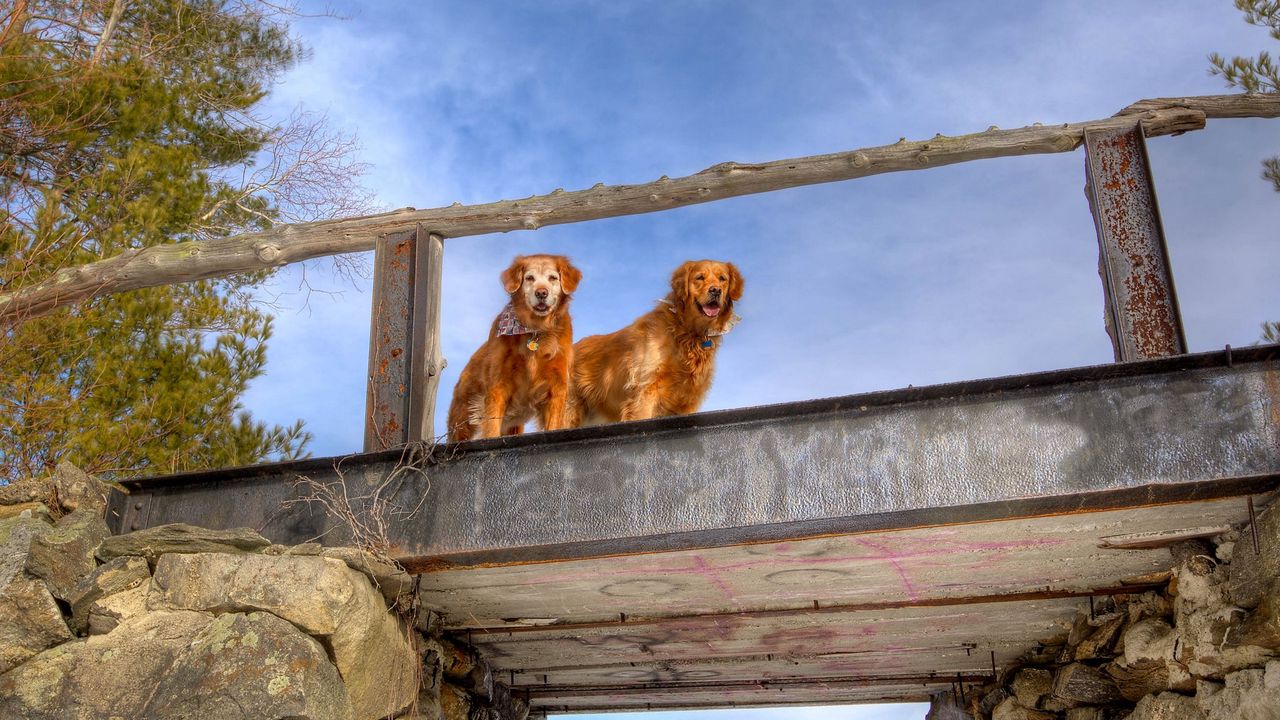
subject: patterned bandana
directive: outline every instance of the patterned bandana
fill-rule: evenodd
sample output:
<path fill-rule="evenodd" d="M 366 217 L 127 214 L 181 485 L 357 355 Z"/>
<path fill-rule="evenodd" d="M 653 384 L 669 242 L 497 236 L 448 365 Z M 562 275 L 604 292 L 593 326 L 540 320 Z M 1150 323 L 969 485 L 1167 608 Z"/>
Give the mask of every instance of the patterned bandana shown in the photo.
<path fill-rule="evenodd" d="M 498 335 L 520 335 L 534 333 L 535 331 L 523 325 L 517 318 L 515 309 L 513 304 L 509 303 L 504 308 L 498 318 L 497 323 Z"/>

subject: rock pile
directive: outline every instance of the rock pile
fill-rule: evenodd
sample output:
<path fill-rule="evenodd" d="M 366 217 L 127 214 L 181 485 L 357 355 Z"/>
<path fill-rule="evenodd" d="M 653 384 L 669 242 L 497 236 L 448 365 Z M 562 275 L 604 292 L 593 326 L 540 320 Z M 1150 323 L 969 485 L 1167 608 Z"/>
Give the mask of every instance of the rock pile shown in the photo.
<path fill-rule="evenodd" d="M 1028 653 L 1020 663 L 1002 673 L 999 681 L 969 696 L 968 707 L 956 708 L 950 698 L 936 700 L 933 717 L 1019 720 L 1280 720 L 1280 503 L 1258 516 L 1256 550 L 1252 528 L 1214 538 L 1181 543 L 1170 548 L 1174 565 L 1165 591 L 1110 597 L 1093 602 L 1092 613 L 1082 610 L 1069 633 Z"/>
<path fill-rule="evenodd" d="M 297 720 L 456 719 L 484 717 L 523 720 L 527 712 L 468 650 L 440 637 L 428 622 L 412 619 L 413 579 L 397 566 L 354 548 L 325 548 L 313 543 L 290 547 L 277 546 L 251 530 L 212 531 L 185 525 L 168 525 L 112 537 L 103 518 L 108 487 L 65 463 L 51 477 L 0 487 L 0 717 L 41 719 L 104 718 L 234 720 L 289 718 Z"/>

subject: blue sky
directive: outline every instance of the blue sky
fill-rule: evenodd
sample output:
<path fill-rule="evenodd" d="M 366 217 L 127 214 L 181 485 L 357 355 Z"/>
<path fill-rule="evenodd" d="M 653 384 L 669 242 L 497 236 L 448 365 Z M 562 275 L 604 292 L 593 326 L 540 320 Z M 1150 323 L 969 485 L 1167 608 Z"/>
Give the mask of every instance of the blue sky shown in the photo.
<path fill-rule="evenodd" d="M 1246 25 L 1228 0 L 1031 3 L 1021 2 L 476 2 L 330 3 L 346 19 L 308 18 L 294 24 L 313 57 L 284 78 L 268 102 L 281 118 L 296 106 L 327 113 L 333 127 L 360 135 L 370 185 L 385 208 L 466 204 L 689 174 L 721 161 L 765 161 L 981 130 L 1105 118 L 1139 98 L 1228 92 L 1207 70 L 1209 52 L 1252 55 L 1276 45 L 1262 30 Z M 741 322 L 721 347 L 716 382 L 703 409 L 738 407 L 1109 362 L 1094 230 L 1085 199 L 1082 151 L 1069 154 L 993 160 L 759 195 L 655 214 L 446 242 L 443 340 L 448 366 L 437 407 L 443 417 L 455 380 L 505 301 L 497 276 L 515 254 L 545 251 L 569 254 L 585 274 L 572 308 L 578 337 L 622 328 L 664 294 L 671 271 L 684 259 L 707 257 L 735 261 L 747 280 Z M 1260 159 L 1280 152 L 1280 122 L 1218 119 L 1203 131 L 1150 141 L 1153 169 L 1190 348 L 1196 351 L 1253 343 L 1263 319 L 1280 319 L 1280 254 L 1274 249 L 1280 198 L 1260 177 Z M 282 270 L 268 291 L 279 310 L 266 373 L 245 397 L 254 416 L 274 423 L 305 419 L 319 456 L 360 450 L 369 316 L 369 281 L 345 282 L 317 261 L 305 270 L 317 293 L 299 291 L 301 268 Z M 843 708 L 820 717 L 856 717 Z"/>

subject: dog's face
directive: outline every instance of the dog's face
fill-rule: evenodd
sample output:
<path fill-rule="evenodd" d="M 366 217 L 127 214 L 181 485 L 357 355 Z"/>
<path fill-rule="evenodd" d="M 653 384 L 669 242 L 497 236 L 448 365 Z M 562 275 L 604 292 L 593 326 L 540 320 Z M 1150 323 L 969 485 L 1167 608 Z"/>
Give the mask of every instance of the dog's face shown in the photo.
<path fill-rule="evenodd" d="M 563 305 L 569 294 L 575 290 L 582 275 L 564 256 L 548 255 L 518 256 L 501 276 L 504 288 L 511 296 L 513 303 L 522 304 L 538 317 L 546 317 Z"/>
<path fill-rule="evenodd" d="M 743 295 L 743 279 L 737 268 L 731 263 L 710 260 L 686 261 L 672 275 L 672 288 L 678 300 L 685 301 L 687 311 L 708 319 L 717 319 L 723 314 L 727 319 L 729 307 Z"/>

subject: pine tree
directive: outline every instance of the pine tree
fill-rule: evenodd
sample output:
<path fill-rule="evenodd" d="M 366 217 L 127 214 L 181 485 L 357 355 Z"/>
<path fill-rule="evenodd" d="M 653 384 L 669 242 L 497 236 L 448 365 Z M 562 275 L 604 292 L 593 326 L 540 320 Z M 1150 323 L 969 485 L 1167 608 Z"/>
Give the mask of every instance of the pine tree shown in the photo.
<path fill-rule="evenodd" d="M 335 209 L 297 183 L 298 174 L 264 168 L 263 155 L 273 162 L 293 151 L 304 176 L 308 160 L 330 171 L 344 164 L 355 176 L 361 171 L 345 159 L 351 144 L 303 117 L 309 145 L 289 146 L 298 126 L 265 124 L 252 113 L 279 75 L 298 61 L 303 53 L 275 6 L 223 0 L 20 0 L 0 22 L 0 287 L 14 290 L 61 267 L 71 267 L 136 248 L 269 227 L 273 221 Z M 41 474 L 65 458 L 89 471 L 115 477 L 243 464 L 303 455 L 310 436 L 299 422 L 286 428 L 255 422 L 238 401 L 250 381 L 262 374 L 271 318 L 255 306 L 248 292 L 266 276 L 258 275 L 169 286 L 107 297 L 0 330 L 0 482 Z M 338 195 L 351 198 L 350 187 L 337 187 Z"/>
<path fill-rule="evenodd" d="M 1210 74 L 1222 76 L 1229 87 L 1237 87 L 1249 93 L 1280 93 L 1280 69 L 1268 52 L 1262 50 L 1256 58 L 1236 56 L 1228 60 L 1217 53 L 1210 53 Z M 1246 22 L 1256 26 L 1268 28 L 1270 36 L 1276 40 L 1280 40 L 1280 0 L 1235 0 L 1234 5 L 1244 14 Z M 1263 177 L 1274 184 L 1276 191 L 1280 193 L 1280 157 L 1273 157 L 1264 161 Z"/>
<path fill-rule="evenodd" d="M 1229 87 L 1238 87 L 1249 93 L 1280 93 L 1280 69 L 1267 51 L 1262 51 L 1255 59 L 1237 56 L 1228 60 L 1217 53 L 1210 53 L 1211 74 L 1223 76 Z M 1235 5 L 1245 16 L 1246 22 L 1256 26 L 1268 28 L 1271 39 L 1280 40 L 1280 0 L 1235 0 Z M 1263 161 L 1263 178 L 1271 182 L 1276 191 L 1280 193 L 1280 155 Z M 1260 342 L 1271 343 L 1280 342 L 1280 322 L 1263 322 Z"/>

